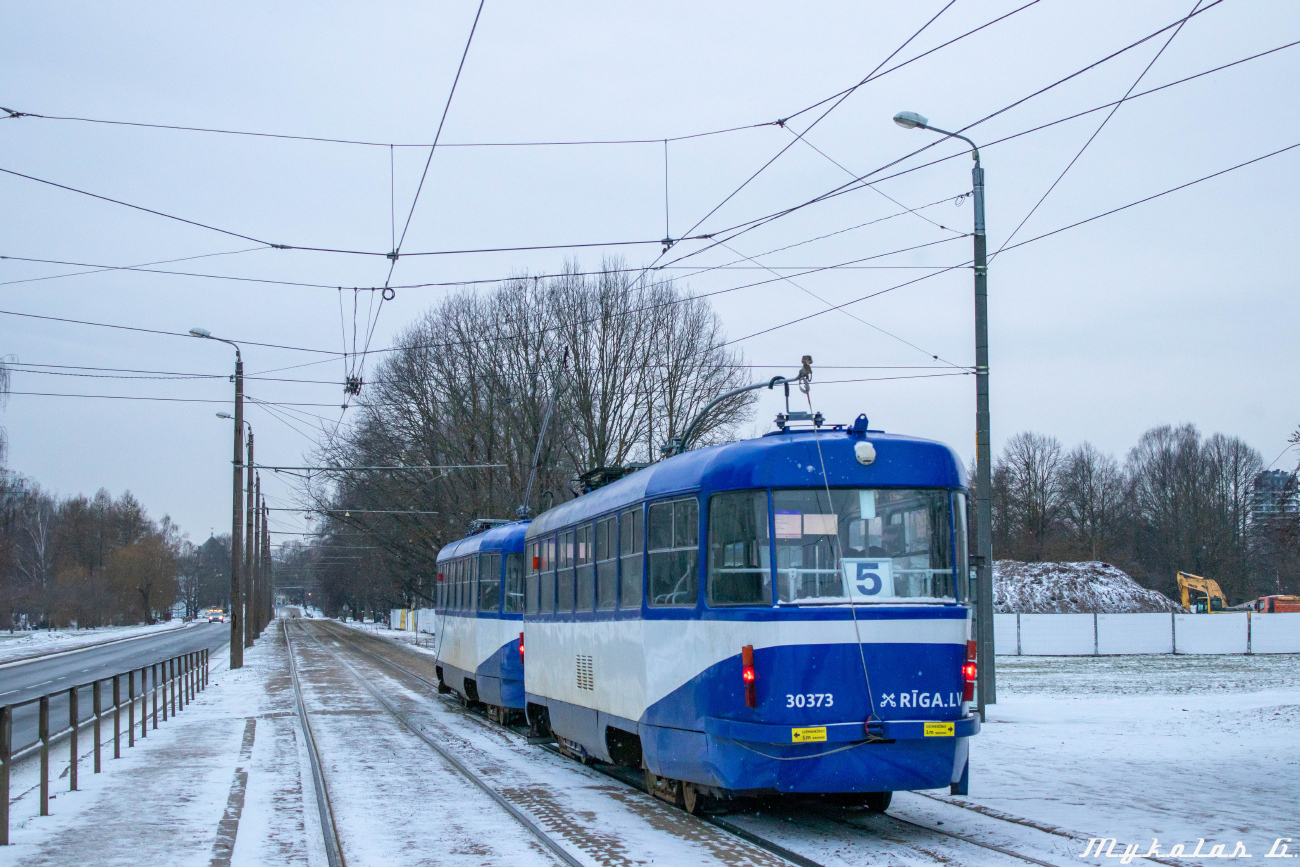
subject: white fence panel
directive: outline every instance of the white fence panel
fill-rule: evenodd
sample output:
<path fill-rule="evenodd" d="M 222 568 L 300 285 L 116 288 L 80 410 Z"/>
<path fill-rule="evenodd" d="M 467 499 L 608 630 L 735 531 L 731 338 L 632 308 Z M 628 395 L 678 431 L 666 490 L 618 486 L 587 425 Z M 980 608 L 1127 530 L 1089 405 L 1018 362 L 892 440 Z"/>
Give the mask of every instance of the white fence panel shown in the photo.
<path fill-rule="evenodd" d="M 1173 652 L 1173 622 L 1170 613 L 1118 613 L 1118 614 L 1097 614 L 1097 631 L 1098 653 L 1104 655 L 1147 654 L 1169 654 Z"/>
<path fill-rule="evenodd" d="M 416 632 L 430 634 L 434 633 L 436 621 L 435 610 L 431 608 L 423 608 L 418 610 L 417 614 L 416 627 Z"/>
<path fill-rule="evenodd" d="M 994 636 L 995 654 L 1000 655 L 1015 655 L 1019 653 L 1018 647 L 1017 620 L 1018 615 L 1014 613 L 994 613 Z"/>
<path fill-rule="evenodd" d="M 1023 655 L 1093 655 L 1095 648 L 1094 614 L 1020 614 L 1020 648 Z"/>
<path fill-rule="evenodd" d="M 1256 654 L 1285 653 L 1300 653 L 1300 613 L 1254 613 L 1251 618 L 1251 651 Z"/>
<path fill-rule="evenodd" d="M 1212 614 L 1175 614 L 1175 652 L 1182 654 L 1243 654 L 1247 652 L 1247 613 L 1225 612 Z"/>
<path fill-rule="evenodd" d="M 389 629 L 402 629 L 402 619 L 403 609 L 392 609 L 390 615 Z"/>

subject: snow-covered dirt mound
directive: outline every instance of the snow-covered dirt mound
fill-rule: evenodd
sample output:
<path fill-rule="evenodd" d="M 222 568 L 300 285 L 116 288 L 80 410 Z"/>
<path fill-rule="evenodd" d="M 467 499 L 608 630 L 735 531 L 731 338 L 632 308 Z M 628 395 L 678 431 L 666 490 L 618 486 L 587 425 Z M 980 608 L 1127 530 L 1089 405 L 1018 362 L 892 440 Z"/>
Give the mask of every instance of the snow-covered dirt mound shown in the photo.
<path fill-rule="evenodd" d="M 1101 562 L 1025 562 L 1002 560 L 994 562 L 994 599 L 996 612 L 1045 613 L 1130 613 L 1182 611 L 1181 606 L 1160 593 L 1143 587 L 1117 567 Z"/>

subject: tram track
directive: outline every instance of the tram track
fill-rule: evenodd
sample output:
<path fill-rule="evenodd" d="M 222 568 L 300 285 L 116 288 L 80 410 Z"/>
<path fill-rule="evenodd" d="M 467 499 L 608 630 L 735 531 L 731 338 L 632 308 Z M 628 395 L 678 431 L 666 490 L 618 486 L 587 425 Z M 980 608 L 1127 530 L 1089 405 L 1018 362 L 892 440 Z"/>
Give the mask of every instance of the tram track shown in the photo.
<path fill-rule="evenodd" d="M 559 860 L 570 867 L 584 867 L 583 863 L 572 856 L 562 844 L 541 828 L 480 776 L 473 771 L 416 725 L 386 696 L 339 654 L 328 647 L 299 623 L 297 628 L 345 668 L 402 726 L 430 747 L 460 774 L 474 784 L 500 806 Z M 302 698 L 299 692 L 298 699 L 301 707 Z"/>
<path fill-rule="evenodd" d="M 393 670 L 422 684 L 442 700 L 439 704 L 492 731 L 507 731 L 524 738 L 524 731 L 517 727 L 502 726 L 465 707 L 457 700 L 440 694 L 437 683 L 385 655 L 377 653 L 361 645 L 357 639 L 363 637 L 399 653 L 410 654 L 409 650 L 396 642 L 327 621 L 320 621 L 328 624 L 327 633 L 337 641 Z M 825 867 L 821 863 L 797 852 L 781 843 L 750 830 L 719 815 L 706 813 L 695 817 L 701 821 L 799 867 Z M 885 813 L 881 817 L 895 825 L 939 836 L 1039 867 L 1060 867 L 1060 863 L 1042 860 L 1007 847 L 987 842 L 965 835 Z M 599 763 L 583 764 L 588 769 L 652 797 L 639 774 Z M 832 811 L 816 813 L 817 818 L 854 831 L 855 838 L 870 834 L 870 830 Z M 1008 820 L 986 815 L 963 805 L 935 798 L 940 803 L 980 815 L 986 821 L 1004 822 Z M 552 743 L 542 747 L 554 755 L 570 759 Z M 921 846 L 913 848 L 929 857 L 935 857 Z M 1072 838 L 1058 832 L 1058 836 Z"/>
<path fill-rule="evenodd" d="M 320 755 L 311 729 L 310 722 L 303 696 L 288 626 L 290 620 L 281 620 L 295 703 L 302 731 L 311 769 L 326 857 L 329 867 L 346 867 L 325 781 Z"/>

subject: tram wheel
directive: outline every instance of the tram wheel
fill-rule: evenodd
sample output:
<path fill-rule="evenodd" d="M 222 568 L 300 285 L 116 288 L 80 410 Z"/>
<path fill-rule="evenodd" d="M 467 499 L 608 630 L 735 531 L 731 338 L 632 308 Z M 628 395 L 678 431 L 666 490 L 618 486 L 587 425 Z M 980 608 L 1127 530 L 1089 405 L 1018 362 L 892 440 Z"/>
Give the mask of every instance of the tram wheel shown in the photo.
<path fill-rule="evenodd" d="M 866 794 L 863 800 L 863 806 L 871 813 L 884 813 L 888 808 L 892 800 L 892 792 L 875 792 Z"/>
<path fill-rule="evenodd" d="M 681 786 L 681 794 L 682 808 L 691 815 L 698 815 L 702 812 L 708 800 L 708 796 L 698 790 L 694 784 L 683 782 Z"/>

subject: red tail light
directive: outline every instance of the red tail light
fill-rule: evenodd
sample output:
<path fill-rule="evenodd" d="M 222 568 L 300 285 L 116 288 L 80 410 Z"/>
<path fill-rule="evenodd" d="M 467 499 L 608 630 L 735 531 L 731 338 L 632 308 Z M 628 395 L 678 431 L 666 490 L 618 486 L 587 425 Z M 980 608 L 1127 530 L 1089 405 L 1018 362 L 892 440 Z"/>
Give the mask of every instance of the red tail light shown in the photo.
<path fill-rule="evenodd" d="M 540 556 L 533 556 L 532 561 L 532 571 L 540 571 Z"/>
<path fill-rule="evenodd" d="M 745 692 L 745 704 L 748 709 L 757 707 L 756 688 L 756 675 L 754 664 L 753 649 L 752 645 L 747 645 L 742 648 L 742 680 Z"/>
<path fill-rule="evenodd" d="M 974 700 L 975 683 L 977 678 L 977 664 L 975 660 L 976 652 L 976 642 L 970 641 L 968 645 L 967 661 L 962 665 L 962 674 L 964 683 L 962 701 L 967 702 Z"/>
<path fill-rule="evenodd" d="M 519 635 L 519 648 L 520 662 L 523 663 L 524 661 L 525 650 L 524 639 L 524 633 L 521 632 Z"/>

